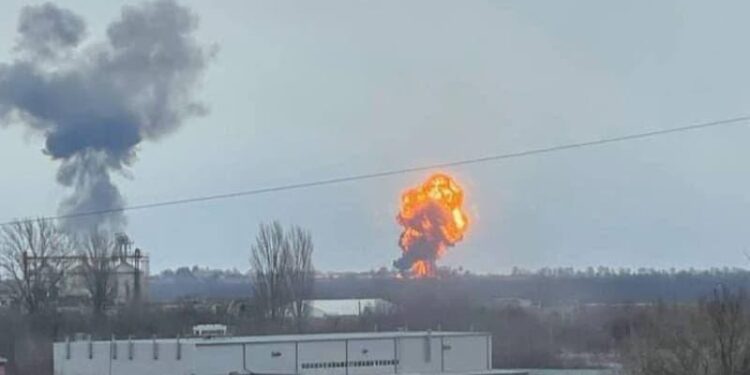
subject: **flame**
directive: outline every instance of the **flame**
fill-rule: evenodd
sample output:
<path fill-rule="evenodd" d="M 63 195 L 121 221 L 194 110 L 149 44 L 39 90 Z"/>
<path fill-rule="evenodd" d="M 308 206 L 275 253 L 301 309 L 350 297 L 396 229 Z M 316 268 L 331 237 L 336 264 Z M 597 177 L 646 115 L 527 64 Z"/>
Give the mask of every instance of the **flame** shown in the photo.
<path fill-rule="evenodd" d="M 400 210 L 397 219 L 398 223 L 404 227 L 399 242 L 402 252 L 402 257 L 393 264 L 403 272 L 409 271 L 412 277 L 428 277 L 436 275 L 436 260 L 441 257 L 449 246 L 454 246 L 458 241 L 462 240 L 468 228 L 469 222 L 468 218 L 462 207 L 464 196 L 463 191 L 453 178 L 443 173 L 431 175 L 422 185 L 407 190 L 402 194 Z"/>
<path fill-rule="evenodd" d="M 414 277 L 419 278 L 430 276 L 431 269 L 429 265 L 426 261 L 422 260 L 418 260 L 413 264 L 411 268 L 411 272 Z"/>

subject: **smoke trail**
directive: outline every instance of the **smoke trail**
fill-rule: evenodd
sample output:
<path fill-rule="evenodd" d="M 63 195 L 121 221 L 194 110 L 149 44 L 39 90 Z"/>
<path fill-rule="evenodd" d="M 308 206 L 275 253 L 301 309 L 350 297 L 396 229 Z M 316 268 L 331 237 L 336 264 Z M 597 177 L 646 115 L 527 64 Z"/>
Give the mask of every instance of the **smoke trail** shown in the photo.
<path fill-rule="evenodd" d="M 143 140 L 156 140 L 178 128 L 187 118 L 205 113 L 204 107 L 192 98 L 192 93 L 213 53 L 212 49 L 198 43 L 193 34 L 197 27 L 197 18 L 187 9 L 170 0 L 164 0 L 136 6 L 124 7 L 118 20 L 109 25 L 104 41 L 81 46 L 86 34 L 86 25 L 80 16 L 50 3 L 38 6 L 27 6 L 21 12 L 17 31 L 16 58 L 12 63 L 0 64 L 0 123 L 21 123 L 45 136 L 45 154 L 61 163 L 57 178 L 59 183 L 72 189 L 72 193 L 60 203 L 59 213 L 65 215 L 92 211 L 116 209 L 124 205 L 124 198 L 112 179 L 112 173 L 125 174 L 135 159 L 138 146 Z M 64 223 L 68 229 L 76 231 L 103 227 L 112 230 L 122 229 L 126 222 L 124 214 L 70 219 Z"/>

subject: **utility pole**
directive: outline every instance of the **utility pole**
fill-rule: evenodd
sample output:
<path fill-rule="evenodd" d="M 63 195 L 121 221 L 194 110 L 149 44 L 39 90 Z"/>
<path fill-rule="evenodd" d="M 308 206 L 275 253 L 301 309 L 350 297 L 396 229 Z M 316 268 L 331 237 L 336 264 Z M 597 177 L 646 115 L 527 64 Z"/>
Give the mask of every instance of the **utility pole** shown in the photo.
<path fill-rule="evenodd" d="M 141 264 L 142 254 L 141 249 L 137 248 L 136 249 L 133 256 L 134 278 L 134 298 L 136 302 L 141 302 L 141 275 L 140 268 Z"/>

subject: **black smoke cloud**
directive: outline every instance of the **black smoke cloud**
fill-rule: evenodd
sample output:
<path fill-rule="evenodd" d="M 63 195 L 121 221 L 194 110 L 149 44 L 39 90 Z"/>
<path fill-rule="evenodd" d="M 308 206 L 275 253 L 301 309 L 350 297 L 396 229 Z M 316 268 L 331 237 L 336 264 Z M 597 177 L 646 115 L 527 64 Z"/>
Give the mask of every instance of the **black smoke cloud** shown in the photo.
<path fill-rule="evenodd" d="M 86 27 L 82 17 L 51 3 L 23 8 L 20 16 L 15 61 L 0 65 L 0 121 L 5 124 L 20 123 L 44 135 L 45 139 L 44 153 L 61 163 L 57 178 L 59 183 L 72 189 L 72 193 L 60 203 L 59 214 L 66 215 L 96 211 L 116 210 L 124 205 L 124 198 L 112 180 L 113 173 L 128 175 L 127 170 L 135 160 L 138 147 L 144 140 L 157 140 L 178 128 L 187 118 L 205 113 L 204 107 L 192 97 L 193 92 L 213 54 L 214 48 L 200 44 L 194 35 L 198 23 L 195 14 L 172 1 L 164 0 L 123 8 L 119 19 L 109 25 L 104 41 L 85 44 Z M 125 225 L 125 216 L 121 213 L 67 219 L 64 223 L 68 229 L 78 231 L 96 228 L 119 230 Z"/>
<path fill-rule="evenodd" d="M 85 24 L 83 19 L 69 10 L 62 9 L 50 3 L 41 6 L 25 7 L 21 12 L 17 30 L 19 35 L 16 50 L 23 53 L 28 53 L 35 58 L 54 58 L 58 52 L 68 47 L 75 47 L 81 42 L 85 34 Z"/>
<path fill-rule="evenodd" d="M 405 242 L 406 230 L 400 235 L 399 244 L 403 251 L 401 257 L 393 262 L 394 267 L 399 270 L 402 274 L 408 274 L 416 261 L 425 261 L 434 271 L 436 268 L 436 262 L 440 254 L 441 250 L 454 245 L 445 236 L 442 229 L 452 218 L 440 204 L 433 202 L 428 202 L 415 214 L 411 218 L 406 218 L 401 215 L 397 217 L 398 222 L 406 228 L 421 228 L 419 236 L 415 235 L 407 245 Z M 433 223 L 430 229 L 424 229 L 422 225 L 425 222 Z"/>

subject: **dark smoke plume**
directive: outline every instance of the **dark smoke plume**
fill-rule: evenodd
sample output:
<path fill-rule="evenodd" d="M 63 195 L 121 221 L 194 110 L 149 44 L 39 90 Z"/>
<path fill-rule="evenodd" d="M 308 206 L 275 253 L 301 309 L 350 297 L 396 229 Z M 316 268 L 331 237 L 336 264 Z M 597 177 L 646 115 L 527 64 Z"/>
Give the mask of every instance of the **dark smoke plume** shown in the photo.
<path fill-rule="evenodd" d="M 440 204 L 435 202 L 426 202 L 413 216 L 407 217 L 399 215 L 397 218 L 400 224 L 406 228 L 417 228 L 422 227 L 422 223 L 428 222 L 432 224 L 427 228 L 422 228 L 417 234 L 413 234 L 407 239 L 407 234 L 403 232 L 399 240 L 399 245 L 403 251 L 402 256 L 393 263 L 394 267 L 406 275 L 416 261 L 424 261 L 433 270 L 437 269 L 436 262 L 442 252 L 446 247 L 455 245 L 452 241 L 446 238 L 443 228 L 451 222 L 450 216 Z"/>
<path fill-rule="evenodd" d="M 83 19 L 69 10 L 61 9 L 50 3 L 41 6 L 25 7 L 21 12 L 17 30 L 19 35 L 16 50 L 22 53 L 27 53 L 34 58 L 54 58 L 58 52 L 68 47 L 75 47 L 80 43 L 85 34 L 85 24 Z"/>
<path fill-rule="evenodd" d="M 204 107 L 193 99 L 192 93 L 212 55 L 212 49 L 199 44 L 193 34 L 197 27 L 197 18 L 187 9 L 169 0 L 164 0 L 141 5 L 124 7 L 118 20 L 108 26 L 105 41 L 82 45 L 87 30 L 83 19 L 69 10 L 62 9 L 51 3 L 25 7 L 20 14 L 15 61 L 0 65 L 0 121 L 5 124 L 22 123 L 45 136 L 44 153 L 61 163 L 57 178 L 59 183 L 72 189 L 72 194 L 61 202 L 58 212 L 63 215 L 117 209 L 123 206 L 124 198 L 112 180 L 112 173 L 125 174 L 135 159 L 138 145 L 145 140 L 156 140 L 178 128 L 186 118 L 205 113 Z M 69 219 L 64 223 L 68 229 L 76 231 L 101 227 L 116 231 L 126 224 L 122 212 L 108 215 Z"/>

